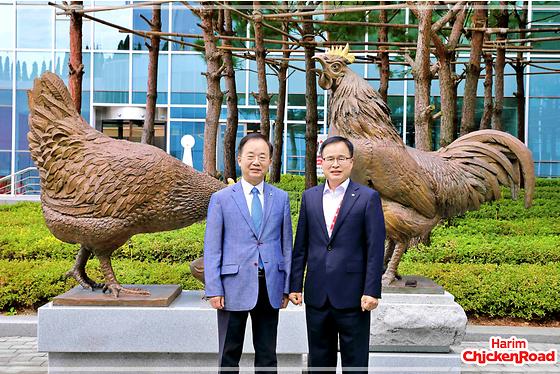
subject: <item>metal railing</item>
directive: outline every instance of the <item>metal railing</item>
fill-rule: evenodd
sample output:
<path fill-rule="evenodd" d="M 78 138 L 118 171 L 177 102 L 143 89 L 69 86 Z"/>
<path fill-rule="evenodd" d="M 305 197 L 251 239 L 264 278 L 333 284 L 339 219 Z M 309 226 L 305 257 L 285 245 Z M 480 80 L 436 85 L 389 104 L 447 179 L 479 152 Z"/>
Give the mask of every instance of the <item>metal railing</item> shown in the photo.
<path fill-rule="evenodd" d="M 40 178 L 36 167 L 29 167 L 16 172 L 12 175 L 8 175 L 4 177 L 0 178 L 0 195 L 40 195 Z"/>

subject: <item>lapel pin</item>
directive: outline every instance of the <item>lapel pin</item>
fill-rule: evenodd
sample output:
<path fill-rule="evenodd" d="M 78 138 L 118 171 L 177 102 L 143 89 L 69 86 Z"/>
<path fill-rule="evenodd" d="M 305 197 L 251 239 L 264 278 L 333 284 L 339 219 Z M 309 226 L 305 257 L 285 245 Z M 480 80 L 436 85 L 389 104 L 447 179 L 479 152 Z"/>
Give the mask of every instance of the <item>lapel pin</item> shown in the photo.
<path fill-rule="evenodd" d="M 354 197 L 355 195 L 353 192 L 351 196 Z"/>

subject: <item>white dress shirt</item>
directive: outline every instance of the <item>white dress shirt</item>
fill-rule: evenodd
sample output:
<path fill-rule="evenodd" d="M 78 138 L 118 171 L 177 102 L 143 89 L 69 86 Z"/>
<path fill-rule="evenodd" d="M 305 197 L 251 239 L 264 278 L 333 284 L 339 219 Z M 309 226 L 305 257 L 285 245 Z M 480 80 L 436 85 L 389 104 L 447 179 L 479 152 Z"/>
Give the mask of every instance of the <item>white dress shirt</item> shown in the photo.
<path fill-rule="evenodd" d="M 323 193 L 323 211 L 327 230 L 329 237 L 332 235 L 331 228 L 332 223 L 334 218 L 337 211 L 341 205 L 344 196 L 349 184 L 350 180 L 348 177 L 342 184 L 337 187 L 333 192 L 330 188 L 327 180 L 325 186 Z"/>
<path fill-rule="evenodd" d="M 251 192 L 254 187 L 258 188 L 259 194 L 259 199 L 261 203 L 263 215 L 264 218 L 264 181 L 261 181 L 258 185 L 254 186 L 248 182 L 243 178 L 241 178 L 241 184 L 247 204 L 249 213 L 252 214 L 251 210 L 252 206 L 253 195 Z"/>

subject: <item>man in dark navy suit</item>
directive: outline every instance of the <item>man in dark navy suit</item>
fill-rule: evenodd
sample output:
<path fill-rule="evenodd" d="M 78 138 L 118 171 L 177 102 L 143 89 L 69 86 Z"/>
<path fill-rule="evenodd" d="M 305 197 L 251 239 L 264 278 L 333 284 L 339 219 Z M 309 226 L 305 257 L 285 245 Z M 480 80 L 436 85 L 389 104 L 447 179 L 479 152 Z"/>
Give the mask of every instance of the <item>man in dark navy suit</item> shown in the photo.
<path fill-rule="evenodd" d="M 381 201 L 377 191 L 349 180 L 353 165 L 353 145 L 347 138 L 335 136 L 327 139 L 320 148 L 326 182 L 303 193 L 292 260 L 289 298 L 296 305 L 302 304 L 303 272 L 307 264 L 304 293 L 309 351 L 308 366 L 316 371 L 321 368 L 328 372 L 337 366 L 337 344 L 339 339 L 343 368 L 367 372 L 369 353 L 370 311 L 377 307 L 381 292 L 381 282 L 384 252 L 385 228 Z"/>

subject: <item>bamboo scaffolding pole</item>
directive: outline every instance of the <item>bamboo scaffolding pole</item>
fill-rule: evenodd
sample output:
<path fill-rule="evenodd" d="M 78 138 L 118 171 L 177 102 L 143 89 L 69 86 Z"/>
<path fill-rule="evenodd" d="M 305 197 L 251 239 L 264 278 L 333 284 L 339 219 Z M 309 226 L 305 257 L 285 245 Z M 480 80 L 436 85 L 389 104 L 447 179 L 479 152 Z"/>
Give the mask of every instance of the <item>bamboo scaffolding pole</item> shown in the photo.
<path fill-rule="evenodd" d="M 482 31 L 488 34 L 497 34 L 518 33 L 525 32 L 529 33 L 536 32 L 549 32 L 560 31 L 560 27 L 540 27 L 521 29 L 499 28 L 486 28 L 466 27 L 465 30 L 470 31 Z"/>

